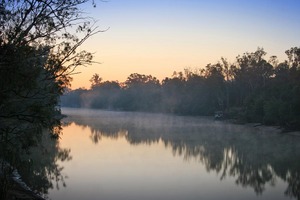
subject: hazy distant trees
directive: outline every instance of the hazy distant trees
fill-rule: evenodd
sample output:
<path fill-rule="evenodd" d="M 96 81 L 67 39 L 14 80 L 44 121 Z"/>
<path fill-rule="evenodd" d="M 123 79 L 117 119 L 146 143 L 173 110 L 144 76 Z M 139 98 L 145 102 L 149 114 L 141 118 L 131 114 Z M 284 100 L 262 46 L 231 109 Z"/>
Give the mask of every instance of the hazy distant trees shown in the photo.
<path fill-rule="evenodd" d="M 300 48 L 295 47 L 286 51 L 288 59 L 280 64 L 275 55 L 268 60 L 265 59 L 266 52 L 262 48 L 258 48 L 255 52 L 248 52 L 237 56 L 235 63 L 229 63 L 223 57 L 217 64 L 208 64 L 204 69 L 185 69 L 184 72 L 174 72 L 173 77 L 167 77 L 160 83 L 155 77 L 135 73 L 130 75 L 124 83 L 113 82 L 117 85 L 113 89 L 108 87 L 105 91 L 100 91 L 101 85 L 92 88 L 86 91 L 84 96 L 92 97 L 91 104 L 84 104 L 88 107 L 95 108 L 118 110 L 137 111 L 164 112 L 185 115 L 213 115 L 215 111 L 223 111 L 228 118 L 232 118 L 244 122 L 257 122 L 267 124 L 281 125 L 291 129 L 300 128 Z M 80 94 L 80 90 L 75 90 L 63 96 L 62 101 L 62 106 L 72 106 L 72 101 L 67 100 L 70 95 Z"/>
<path fill-rule="evenodd" d="M 155 111 L 159 110 L 158 107 L 160 103 L 160 85 L 158 80 L 150 75 L 143 75 L 135 73 L 130 75 L 127 79 L 124 84 L 123 91 L 121 94 L 121 97 L 118 102 L 118 109 L 124 110 L 145 111 Z"/>
<path fill-rule="evenodd" d="M 117 101 L 120 95 L 120 90 L 121 88 L 118 82 L 114 81 L 105 81 L 94 87 L 93 87 L 92 91 L 94 91 L 88 95 L 90 96 L 86 96 L 85 99 L 90 98 L 90 103 L 91 107 L 102 109 L 115 109 L 117 105 Z"/>

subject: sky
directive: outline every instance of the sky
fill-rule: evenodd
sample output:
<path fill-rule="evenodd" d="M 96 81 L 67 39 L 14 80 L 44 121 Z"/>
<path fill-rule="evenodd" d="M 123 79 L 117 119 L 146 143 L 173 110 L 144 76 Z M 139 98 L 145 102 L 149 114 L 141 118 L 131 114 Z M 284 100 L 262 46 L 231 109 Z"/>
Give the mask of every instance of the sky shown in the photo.
<path fill-rule="evenodd" d="M 97 5 L 95 9 L 90 3 L 82 8 L 85 12 L 96 20 L 99 30 L 107 30 L 93 36 L 79 48 L 94 53 L 94 61 L 100 62 L 87 67 L 79 67 L 76 72 L 81 72 L 73 76 L 72 89 L 83 87 L 88 89 L 91 85 L 89 81 L 93 74 L 98 73 L 103 80 L 124 82 L 130 74 L 137 73 L 154 76 L 161 80 L 167 77 L 171 77 L 174 71 L 182 71 L 186 68 L 203 68 L 210 63 L 217 63 L 223 56 L 231 63 L 235 62 L 235 57 L 246 52 L 254 52 L 258 47 L 262 47 L 267 52 L 266 59 L 276 54 L 280 61 L 284 61 L 286 57 L 284 52 L 292 47 L 300 47 L 300 0 L 108 0 L 104 1 L 96 0 Z"/>

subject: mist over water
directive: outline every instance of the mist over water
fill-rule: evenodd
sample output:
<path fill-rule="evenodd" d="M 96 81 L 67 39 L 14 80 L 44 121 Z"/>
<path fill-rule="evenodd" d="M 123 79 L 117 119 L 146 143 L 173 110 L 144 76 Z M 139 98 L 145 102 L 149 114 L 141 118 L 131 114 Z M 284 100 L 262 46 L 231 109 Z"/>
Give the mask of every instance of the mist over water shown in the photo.
<path fill-rule="evenodd" d="M 69 116 L 63 121 L 68 125 L 64 129 L 61 141 L 62 145 L 70 148 L 73 159 L 69 162 L 64 164 L 64 171 L 70 178 L 66 182 L 67 187 L 58 191 L 53 190 L 49 193 L 52 199 L 257 199 L 299 199 L 299 188 L 300 164 L 298 159 L 300 150 L 299 137 L 280 134 L 272 129 L 262 129 L 241 125 L 236 125 L 220 121 L 215 121 L 208 117 L 188 117 L 160 114 L 125 112 L 116 112 L 87 109 L 71 109 L 63 108 L 63 113 Z"/>

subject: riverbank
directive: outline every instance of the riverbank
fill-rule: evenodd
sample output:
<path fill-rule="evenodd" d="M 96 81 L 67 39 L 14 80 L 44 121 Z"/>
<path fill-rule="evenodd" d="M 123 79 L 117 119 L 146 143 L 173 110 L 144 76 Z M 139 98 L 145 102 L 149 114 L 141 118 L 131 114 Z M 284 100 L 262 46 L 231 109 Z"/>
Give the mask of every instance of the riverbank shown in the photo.
<path fill-rule="evenodd" d="M 257 130 L 259 131 L 275 133 L 284 134 L 288 135 L 299 136 L 300 138 L 300 130 L 298 129 L 293 129 L 285 127 L 272 125 L 266 125 L 262 123 L 252 123 L 243 121 L 238 119 L 230 118 L 226 117 L 219 120 L 222 121 L 223 121 L 227 123 L 243 125 L 248 127 L 252 127 Z"/>
<path fill-rule="evenodd" d="M 0 161 L 0 167 L 1 165 L 0 172 L 0 184 L 2 188 L 1 188 L 0 195 L 1 199 L 6 200 L 45 200 L 45 199 L 41 197 L 34 192 L 22 181 L 21 177 L 17 171 L 18 170 L 14 170 L 11 172 L 9 172 L 11 167 L 8 163 L 4 161 Z"/>
<path fill-rule="evenodd" d="M 7 190 L 7 194 L 5 199 L 3 200 L 45 200 L 45 199 L 39 196 L 32 191 L 30 190 L 28 190 L 22 187 L 20 184 L 13 180 L 10 181 L 9 189 Z"/>
<path fill-rule="evenodd" d="M 9 178 L 5 184 L 7 184 L 4 186 L 2 182 L 1 185 L 3 191 L 5 186 L 6 189 L 5 194 L 1 194 L 1 199 L 6 200 L 45 200 L 45 199 L 36 194 L 32 191 L 29 189 L 24 188 L 21 184 L 17 181 L 11 178 Z"/>
<path fill-rule="evenodd" d="M 240 124 L 242 125 L 250 127 L 252 127 L 258 131 L 263 132 L 269 133 L 284 134 L 289 135 L 296 136 L 300 137 L 300 131 L 288 131 L 283 128 L 279 126 L 271 126 L 265 125 L 258 123 L 247 123 L 245 124 Z"/>

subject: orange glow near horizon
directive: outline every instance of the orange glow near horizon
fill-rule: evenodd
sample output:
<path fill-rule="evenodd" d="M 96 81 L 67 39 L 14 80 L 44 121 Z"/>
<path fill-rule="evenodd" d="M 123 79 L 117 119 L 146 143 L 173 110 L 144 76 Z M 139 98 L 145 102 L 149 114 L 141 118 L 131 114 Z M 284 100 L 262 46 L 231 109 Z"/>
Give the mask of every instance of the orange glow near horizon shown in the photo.
<path fill-rule="evenodd" d="M 94 60 L 102 64 L 94 64 L 86 68 L 80 66 L 76 71 L 81 73 L 73 76 L 72 89 L 83 87 L 90 88 L 90 78 L 97 72 L 103 80 L 124 82 L 131 73 L 138 73 L 153 76 L 161 80 L 167 77 L 171 77 L 174 71 L 182 71 L 186 68 L 202 68 L 211 63 L 217 63 L 222 56 L 231 63 L 235 62 L 235 57 L 246 52 L 252 52 L 262 46 L 267 53 L 265 59 L 268 60 L 270 56 L 276 55 L 281 62 L 286 58 L 284 51 L 294 46 L 299 46 L 300 27 L 296 26 L 299 16 L 298 11 L 294 12 L 299 3 L 291 0 L 281 2 L 277 1 L 271 4 L 255 0 L 250 2 L 232 1 L 226 2 L 217 0 L 211 1 L 155 1 L 148 2 L 132 0 L 126 1 L 117 0 L 99 4 L 95 9 L 91 8 L 85 8 L 91 16 L 98 20 L 99 29 L 108 31 L 95 35 L 84 43 L 79 50 L 85 50 L 94 53 Z"/>

